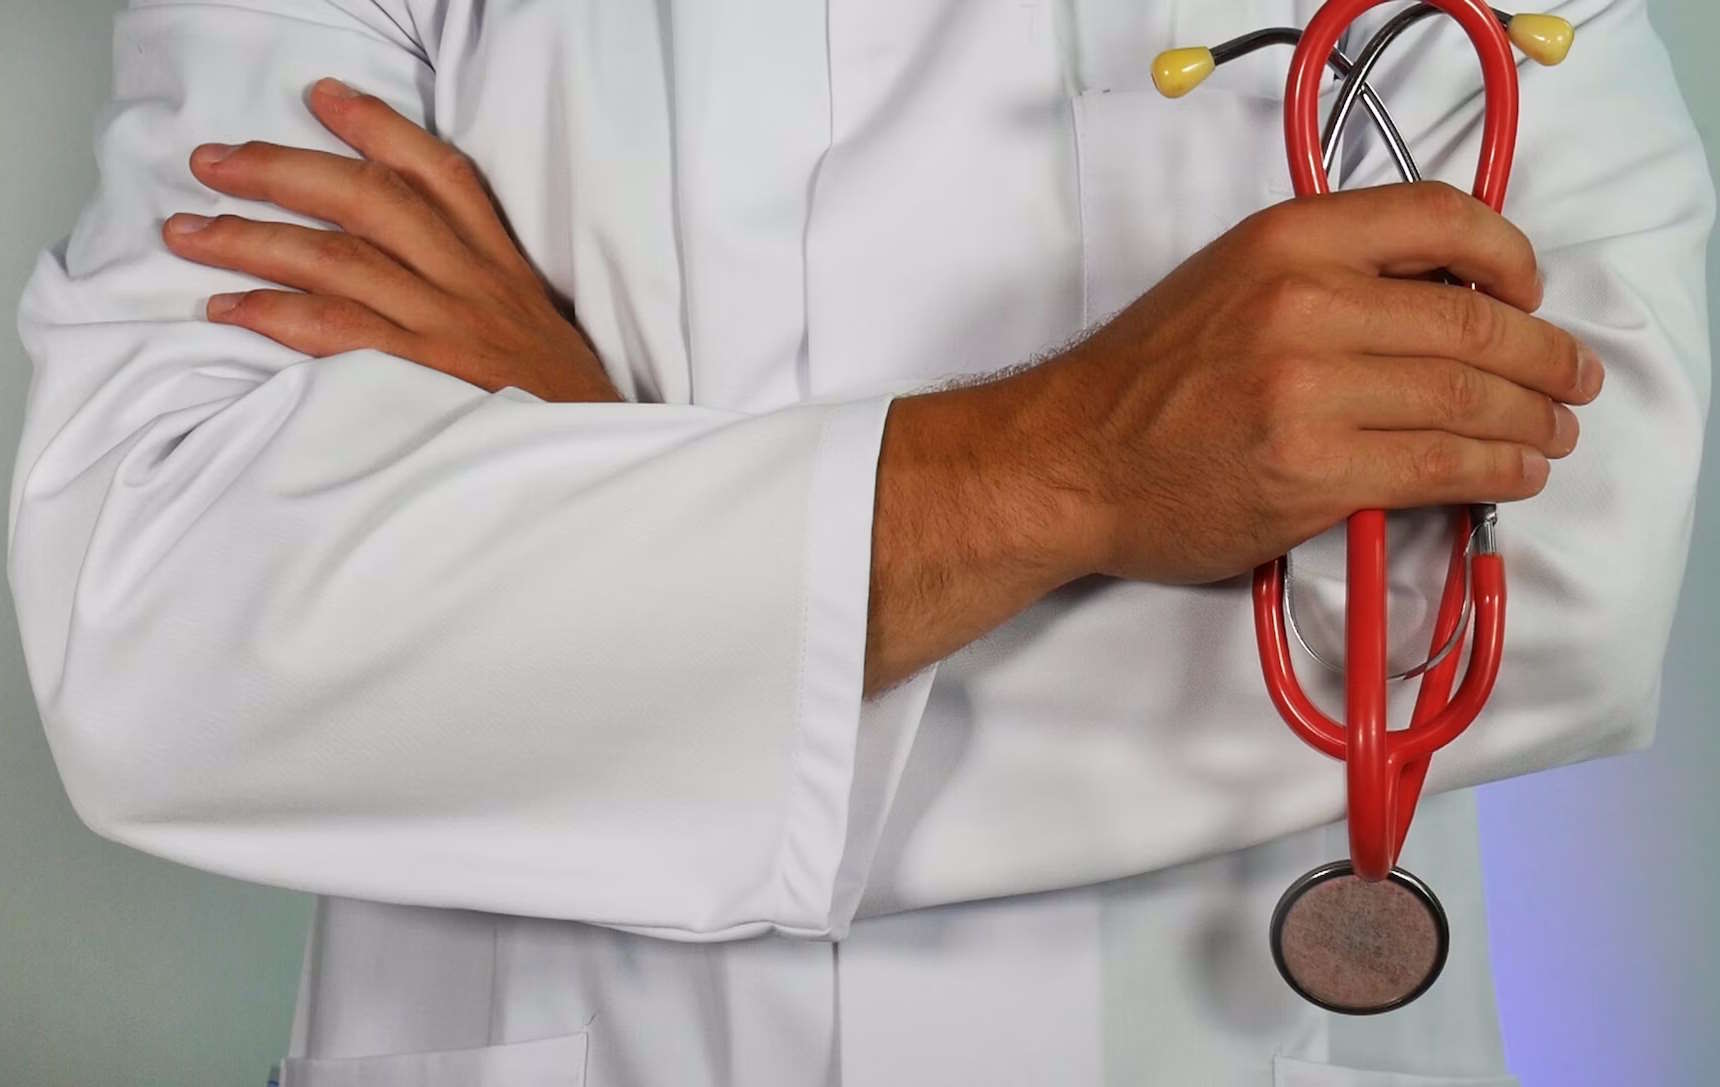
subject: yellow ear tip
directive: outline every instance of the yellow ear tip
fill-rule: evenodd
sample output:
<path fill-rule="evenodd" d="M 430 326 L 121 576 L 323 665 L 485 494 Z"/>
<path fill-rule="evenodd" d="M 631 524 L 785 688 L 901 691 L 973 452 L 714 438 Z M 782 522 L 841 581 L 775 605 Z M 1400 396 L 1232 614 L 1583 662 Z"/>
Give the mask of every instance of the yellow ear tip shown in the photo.
<path fill-rule="evenodd" d="M 1206 79 L 1215 70 L 1216 62 L 1210 49 L 1201 46 L 1168 50 L 1156 57 L 1152 66 L 1152 76 L 1155 87 L 1166 97 L 1177 98 L 1186 94 Z"/>
<path fill-rule="evenodd" d="M 1540 14 L 1518 14 L 1512 18 L 1508 32 L 1513 43 L 1534 61 L 1547 66 L 1557 65 L 1567 57 L 1574 40 L 1574 27 L 1567 20 L 1555 16 Z"/>

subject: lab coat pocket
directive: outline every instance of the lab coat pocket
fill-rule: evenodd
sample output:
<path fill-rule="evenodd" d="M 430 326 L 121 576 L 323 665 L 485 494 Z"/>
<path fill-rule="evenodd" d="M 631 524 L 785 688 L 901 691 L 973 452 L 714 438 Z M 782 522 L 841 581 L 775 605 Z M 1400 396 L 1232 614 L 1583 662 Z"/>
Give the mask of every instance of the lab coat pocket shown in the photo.
<path fill-rule="evenodd" d="M 289 1059 L 284 1062 L 280 1087 L 585 1087 L 588 1033 L 581 1032 L 534 1041 L 456 1050 L 433 1051 L 341 1059 Z"/>
<path fill-rule="evenodd" d="M 1274 1062 L 1274 1087 L 1520 1087 L 1519 1080 L 1511 1075 L 1475 1077 L 1461 1076 L 1433 1076 L 1368 1070 L 1299 1060 L 1279 1055 Z"/>
<path fill-rule="evenodd" d="M 1169 101 L 1150 89 L 1094 90 L 1073 99 L 1082 238 L 1083 325 L 1101 321 L 1129 304 L 1192 254 L 1255 211 L 1293 195 L 1282 140 L 1281 99 L 1216 86 L 1203 86 L 1184 98 Z"/>

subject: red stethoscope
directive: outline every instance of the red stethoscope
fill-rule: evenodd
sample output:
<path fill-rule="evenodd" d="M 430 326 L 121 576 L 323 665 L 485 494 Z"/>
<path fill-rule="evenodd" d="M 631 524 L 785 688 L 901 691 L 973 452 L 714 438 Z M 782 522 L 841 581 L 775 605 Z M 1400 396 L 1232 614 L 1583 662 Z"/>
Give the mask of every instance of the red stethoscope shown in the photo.
<path fill-rule="evenodd" d="M 1296 677 L 1290 650 L 1291 635 L 1304 646 L 1290 610 L 1290 559 L 1284 555 L 1255 569 L 1252 594 L 1260 659 L 1270 699 L 1293 731 L 1314 749 L 1345 763 L 1350 858 L 1316 868 L 1293 884 L 1275 909 L 1270 940 L 1279 971 L 1300 994 L 1328 1010 L 1364 1015 L 1404 1006 L 1431 986 L 1444 964 L 1450 937 L 1443 910 L 1427 885 L 1396 866 L 1433 753 L 1459 736 L 1480 713 L 1496 681 L 1501 657 L 1506 597 L 1503 561 L 1497 550 L 1494 506 L 1455 509 L 1449 565 L 1427 661 L 1407 671 L 1388 675 L 1386 515 L 1384 510 L 1358 510 L 1347 520 L 1344 723 L 1335 722 L 1312 703 Z M 1217 66 L 1271 44 L 1295 44 L 1285 99 L 1285 136 L 1294 191 L 1305 198 L 1330 192 L 1329 171 L 1342 130 L 1358 100 L 1371 116 L 1407 182 L 1421 177 L 1384 105 L 1365 82 L 1387 47 L 1414 24 L 1442 12 L 1457 20 L 1480 57 L 1487 106 L 1473 193 L 1496 211 L 1502 210 L 1514 155 L 1519 115 L 1519 86 L 1513 43 L 1543 65 L 1561 62 L 1575 37 L 1569 22 L 1546 15 L 1507 15 L 1478 0 L 1437 0 L 1415 4 L 1386 23 L 1353 62 L 1337 46 L 1356 18 L 1387 0 L 1328 0 L 1302 32 L 1284 27 L 1258 31 L 1211 49 L 1173 49 L 1156 60 L 1153 80 L 1168 97 L 1187 93 Z M 1387 682 L 1418 677 L 1422 680 L 1408 728 L 1387 730 Z M 1318 98 L 1329 68 L 1346 81 L 1322 134 Z M 1461 684 L 1451 693 L 1470 616 L 1474 640 Z"/>

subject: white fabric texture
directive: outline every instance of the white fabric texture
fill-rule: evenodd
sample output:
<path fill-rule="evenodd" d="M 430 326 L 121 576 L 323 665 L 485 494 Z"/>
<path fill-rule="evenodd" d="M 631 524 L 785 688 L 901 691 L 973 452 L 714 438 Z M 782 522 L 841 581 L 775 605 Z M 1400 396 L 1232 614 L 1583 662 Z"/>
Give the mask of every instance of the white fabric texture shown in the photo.
<path fill-rule="evenodd" d="M 159 241 L 159 220 L 181 208 L 313 221 L 201 187 L 184 166 L 197 142 L 252 138 L 341 151 L 299 97 L 320 74 L 337 73 L 425 122 L 434 73 L 409 39 L 370 6 L 154 4 L 123 13 L 116 23 L 115 101 L 100 121 L 101 189 L 64 245 L 42 255 L 20 306 L 20 333 L 37 366 L 12 500 L 12 573 L 33 684 L 72 803 L 97 831 L 151 852 L 235 876 L 351 896 L 581 918 L 692 938 L 780 931 L 826 935 L 852 910 L 834 899 L 845 849 L 852 755 L 859 724 L 873 482 L 887 396 L 755 411 L 687 401 L 685 362 L 669 403 L 547 404 L 516 389 L 495 393 L 371 349 L 310 361 L 249 331 L 200 320 L 205 295 L 263 281 L 176 258 Z M 657 381 L 631 377 L 618 321 L 591 305 L 591 332 L 632 393 Z M 771 365 L 792 373 L 800 331 L 790 306 Z"/>
<path fill-rule="evenodd" d="M 1229 224 L 1289 193 L 1281 143 L 1282 55 L 1241 62 L 1177 103 L 1150 94 L 1147 62 L 1160 48 L 1308 18 L 1311 0 L 872 0 L 541 4 L 523 0 L 136 0 L 115 22 L 113 99 L 94 131 L 102 182 L 67 239 L 41 254 L 17 314 L 35 370 L 9 506 L 10 568 L 29 671 L 58 768 L 78 813 L 100 835 L 198 868 L 322 894 L 293 1055 L 309 1061 L 507 1045 L 590 1032 L 587 1083 L 915 1084 L 988 1069 L 987 1082 L 1273 1082 L 1310 1083 L 1298 1061 L 1499 1082 L 1472 828 L 1459 787 L 1642 746 L 1652 737 L 1661 659 L 1682 575 L 1710 381 L 1701 255 L 1715 206 L 1697 138 L 1639 0 L 1573 0 L 1555 8 L 1578 24 L 1578 48 L 1558 70 L 1523 65 L 1524 129 L 1508 213 L 1535 241 L 1548 273 L 1546 315 L 1584 337 L 1607 360 L 1608 385 L 1544 495 L 1501 511 L 1510 600 L 1502 678 L 1481 721 L 1435 760 L 1418 834 L 1463 906 L 1462 966 L 1408 1017 L 1381 1017 L 1357 1037 L 1283 1000 L 1253 931 L 1211 924 L 1261 907 L 1340 838 L 1318 828 L 1343 814 L 1342 774 L 1278 723 L 1259 678 L 1245 579 L 1195 589 L 1083 579 L 878 699 L 860 698 L 876 455 L 891 398 L 951 375 L 988 372 L 1053 349 L 1134 297 Z M 305 110 L 300 95 L 324 74 L 381 96 L 474 156 L 530 258 L 576 311 L 627 404 L 548 404 L 515 388 L 493 393 L 373 349 L 311 360 L 247 331 L 201 320 L 207 294 L 268 284 L 173 257 L 157 230 L 178 209 L 316 223 L 202 187 L 185 166 L 197 143 L 261 139 L 352 154 Z M 1467 185 L 1479 136 L 1480 75 L 1460 33 L 1428 29 L 1375 79 L 1429 175 Z M 1404 653 L 1420 639 L 1441 540 L 1426 519 L 1402 518 L 1392 620 Z M 1339 629 L 1342 542 L 1335 532 L 1297 552 L 1311 625 Z M 1343 158 L 1348 185 L 1391 181 L 1386 159 L 1358 132 Z M 1382 1043 L 1413 1020 L 1445 1045 Z M 1307 668 L 1314 697 L 1335 706 L 1336 685 Z"/>

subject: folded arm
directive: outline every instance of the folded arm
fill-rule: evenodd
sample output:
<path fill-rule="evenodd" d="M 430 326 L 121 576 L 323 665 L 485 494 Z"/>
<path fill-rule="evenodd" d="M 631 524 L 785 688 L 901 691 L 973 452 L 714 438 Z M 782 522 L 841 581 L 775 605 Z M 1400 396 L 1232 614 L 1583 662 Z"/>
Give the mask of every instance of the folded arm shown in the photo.
<path fill-rule="evenodd" d="M 517 383 L 476 381 L 370 345 L 313 354 L 204 315 L 208 295 L 276 285 L 169 251 L 161 225 L 172 212 L 239 215 L 317 229 L 328 224 L 202 185 L 186 164 L 199 143 L 252 140 L 352 154 L 306 107 L 305 89 L 332 74 L 425 125 L 435 78 L 422 51 L 372 4 L 220 3 L 139 3 L 115 21 L 115 98 L 97 126 L 100 189 L 65 242 L 41 253 L 18 310 L 20 335 L 36 367 L 11 496 L 9 567 L 30 675 L 56 762 L 77 812 L 98 833 L 163 857 L 234 876 L 328 894 L 579 919 L 684 939 L 839 932 L 852 909 L 869 828 L 850 816 L 855 742 L 867 712 L 878 729 L 912 726 L 861 706 L 874 478 L 889 395 L 750 414 L 687 404 L 549 401 Z"/>

